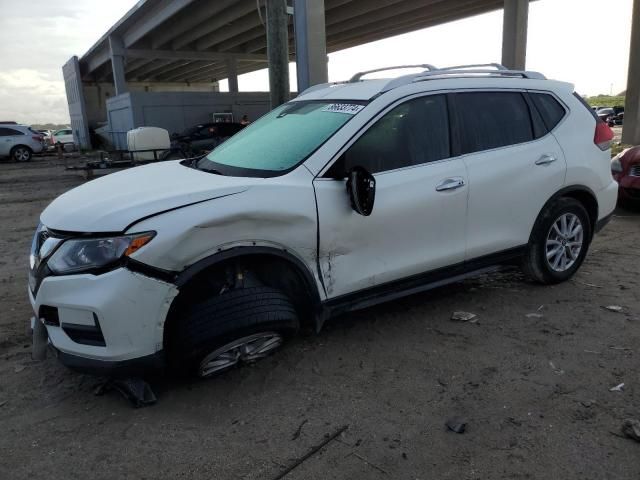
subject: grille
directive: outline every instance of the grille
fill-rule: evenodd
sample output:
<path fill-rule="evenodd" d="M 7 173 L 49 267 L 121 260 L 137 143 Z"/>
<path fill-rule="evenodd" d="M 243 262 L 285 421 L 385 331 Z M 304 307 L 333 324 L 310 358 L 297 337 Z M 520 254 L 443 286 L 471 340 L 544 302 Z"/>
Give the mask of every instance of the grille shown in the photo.
<path fill-rule="evenodd" d="M 634 165 L 630 168 L 630 172 L 629 175 L 631 176 L 640 177 L 640 164 L 636 165 Z"/>

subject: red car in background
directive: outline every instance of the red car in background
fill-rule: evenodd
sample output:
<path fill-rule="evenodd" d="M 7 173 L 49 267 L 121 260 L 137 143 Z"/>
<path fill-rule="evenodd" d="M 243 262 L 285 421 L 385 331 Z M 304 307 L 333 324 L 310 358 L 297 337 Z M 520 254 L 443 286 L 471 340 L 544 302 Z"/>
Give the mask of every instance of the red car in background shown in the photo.
<path fill-rule="evenodd" d="M 640 146 L 636 146 L 623 151 L 612 159 L 611 167 L 613 178 L 619 183 L 619 191 L 618 196 L 621 203 L 633 204 L 640 205 Z"/>

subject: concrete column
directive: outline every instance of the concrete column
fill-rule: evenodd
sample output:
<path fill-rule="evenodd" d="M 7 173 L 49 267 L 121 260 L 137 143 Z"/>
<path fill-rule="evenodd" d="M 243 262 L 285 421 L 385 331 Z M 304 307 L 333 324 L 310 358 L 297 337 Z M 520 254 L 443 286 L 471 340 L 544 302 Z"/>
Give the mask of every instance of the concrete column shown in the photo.
<path fill-rule="evenodd" d="M 274 108 L 283 103 L 289 100 L 290 92 L 289 80 L 288 55 L 288 37 L 286 4 L 286 0 L 266 0 L 267 26 L 267 52 L 269 67 L 269 80 L 270 88 L 271 108 Z"/>
<path fill-rule="evenodd" d="M 508 68 L 518 70 L 524 70 L 526 63 L 527 37 L 528 21 L 529 0 L 504 0 L 503 42 L 502 53 L 502 64 Z"/>
<path fill-rule="evenodd" d="M 228 82 L 229 92 L 235 93 L 239 92 L 238 87 L 237 62 L 235 58 L 226 60 L 227 76 Z"/>
<path fill-rule="evenodd" d="M 125 52 L 124 45 L 121 38 L 113 36 L 109 36 L 109 41 L 110 55 L 116 96 L 126 92 L 127 88 L 125 76 Z"/>
<path fill-rule="evenodd" d="M 626 94 L 624 124 L 623 129 L 622 142 L 631 145 L 640 145 L 640 0 L 634 0 L 632 19 L 632 26 L 627 88 Z"/>
<path fill-rule="evenodd" d="M 313 85 L 328 82 L 328 75 L 326 45 L 325 16 L 324 0 L 294 0 L 295 35 L 298 93 Z"/>

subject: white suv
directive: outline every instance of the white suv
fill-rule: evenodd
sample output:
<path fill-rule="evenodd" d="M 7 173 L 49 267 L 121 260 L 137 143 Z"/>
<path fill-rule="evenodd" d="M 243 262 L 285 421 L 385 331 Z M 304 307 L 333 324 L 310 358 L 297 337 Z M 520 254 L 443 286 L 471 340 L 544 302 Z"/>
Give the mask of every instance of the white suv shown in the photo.
<path fill-rule="evenodd" d="M 32 247 L 29 293 L 35 314 L 34 342 L 50 341 L 64 364 L 83 371 L 135 375 L 163 365 L 185 369 L 207 377 L 240 363 L 255 361 L 277 348 L 302 326 L 316 330 L 331 316 L 442 285 L 507 264 L 519 264 L 534 279 L 547 285 L 569 279 L 582 264 L 594 234 L 607 223 L 616 205 L 617 185 L 610 175 L 611 129 L 596 118 L 570 84 L 547 80 L 538 73 L 509 71 L 498 65 L 439 69 L 426 65 L 422 73 L 386 80 L 362 80 L 360 73 L 348 82 L 315 86 L 260 119 L 199 160 L 163 162 L 131 169 L 87 183 L 62 195 L 44 211 Z"/>
<path fill-rule="evenodd" d="M 33 153 L 39 153 L 43 151 L 44 147 L 44 136 L 27 125 L 9 124 L 0 124 L 0 157 L 8 157 L 17 162 L 25 162 L 31 160 Z"/>

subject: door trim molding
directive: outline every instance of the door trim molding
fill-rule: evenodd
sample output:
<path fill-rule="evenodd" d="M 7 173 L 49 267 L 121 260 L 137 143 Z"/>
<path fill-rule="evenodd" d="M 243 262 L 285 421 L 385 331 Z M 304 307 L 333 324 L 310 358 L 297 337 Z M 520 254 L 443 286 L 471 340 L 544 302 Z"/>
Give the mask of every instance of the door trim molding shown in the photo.
<path fill-rule="evenodd" d="M 505 265 L 512 264 L 524 255 L 526 244 L 450 266 L 441 268 L 343 295 L 326 300 L 322 305 L 325 312 L 324 318 L 332 317 L 340 314 L 365 308 L 389 301 L 436 288 L 482 274 L 498 271 Z"/>

